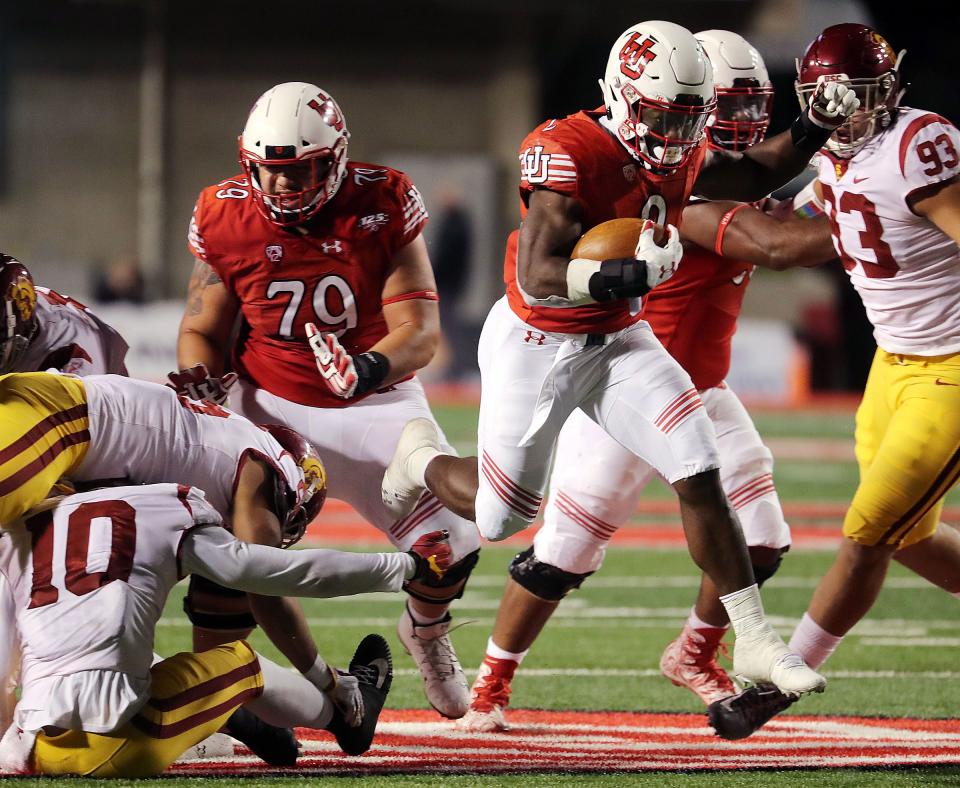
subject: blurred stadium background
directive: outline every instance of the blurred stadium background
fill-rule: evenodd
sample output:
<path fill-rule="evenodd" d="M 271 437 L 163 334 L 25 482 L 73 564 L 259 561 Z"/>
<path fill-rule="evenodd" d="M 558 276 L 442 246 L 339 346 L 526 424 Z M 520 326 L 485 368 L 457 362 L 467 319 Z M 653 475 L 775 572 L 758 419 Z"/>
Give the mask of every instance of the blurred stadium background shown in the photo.
<path fill-rule="evenodd" d="M 194 199 L 202 187 L 237 173 L 235 141 L 251 104 L 264 89 L 283 80 L 313 81 L 331 91 L 343 107 L 352 135 L 350 157 L 389 164 L 411 172 L 434 214 L 427 236 L 434 241 L 444 204 L 459 201 L 470 220 L 469 276 L 456 312 L 464 321 L 452 341 L 469 379 L 478 325 L 499 293 L 504 238 L 516 222 L 516 148 L 525 133 L 543 119 L 599 104 L 598 80 L 611 42 L 624 27 L 643 18 L 670 18 L 695 31 L 718 27 L 740 31 L 763 52 L 777 90 L 772 130 L 783 130 L 795 114 L 793 59 L 824 26 L 841 21 L 871 22 L 908 56 L 903 69 L 911 86 L 907 101 L 957 119 L 960 97 L 951 84 L 950 4 L 920 0 L 908 8 L 878 0 L 676 0 L 672 3 L 532 0 L 374 2 L 358 0 L 349 3 L 228 0 L 40 0 L 0 5 L 0 248 L 29 264 L 38 282 L 93 302 L 105 277 L 130 275 L 134 265 L 143 273 L 145 306 L 104 305 L 99 309 L 132 343 L 131 371 L 144 377 L 161 377 L 173 364 L 173 336 L 192 262 L 183 241 Z M 873 346 L 861 310 L 838 265 L 784 274 L 760 272 L 750 290 L 731 380 L 745 397 L 783 404 L 802 401 L 812 390 L 858 390 Z"/>

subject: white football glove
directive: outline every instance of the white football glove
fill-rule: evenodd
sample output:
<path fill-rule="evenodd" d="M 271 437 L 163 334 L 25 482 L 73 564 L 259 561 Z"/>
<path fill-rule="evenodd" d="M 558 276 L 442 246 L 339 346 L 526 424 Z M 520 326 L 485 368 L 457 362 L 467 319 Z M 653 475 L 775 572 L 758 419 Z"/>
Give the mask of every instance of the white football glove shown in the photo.
<path fill-rule="evenodd" d="M 314 354 L 318 370 L 329 388 L 336 396 L 348 400 L 356 391 L 359 379 L 352 356 L 345 349 L 333 333 L 322 334 L 314 324 L 308 322 L 305 327 L 310 346 Z"/>
<path fill-rule="evenodd" d="M 854 91 L 850 86 L 837 81 L 821 81 L 809 103 L 809 118 L 820 127 L 828 129 L 834 129 L 838 127 L 852 115 L 860 107 L 860 102 Z"/>
<path fill-rule="evenodd" d="M 346 724 L 350 727 L 358 727 L 362 722 L 364 710 L 363 698 L 359 688 L 359 682 L 355 675 L 332 668 L 331 673 L 335 678 L 333 687 L 327 691 L 330 698 L 344 716 Z"/>
<path fill-rule="evenodd" d="M 645 220 L 640 233 L 634 254 L 635 259 L 646 261 L 647 286 L 651 289 L 671 278 L 676 271 L 683 255 L 683 250 L 676 227 L 672 225 L 667 225 L 668 238 L 665 247 L 658 246 L 654 240 L 655 224 L 649 220 Z"/>
<path fill-rule="evenodd" d="M 221 377 L 212 377 L 205 365 L 201 363 L 189 368 L 169 373 L 167 386 L 173 389 L 180 395 L 186 396 L 193 400 L 210 402 L 219 405 L 224 405 L 229 395 L 229 389 L 234 385 L 238 378 L 236 373 L 230 372 Z"/>

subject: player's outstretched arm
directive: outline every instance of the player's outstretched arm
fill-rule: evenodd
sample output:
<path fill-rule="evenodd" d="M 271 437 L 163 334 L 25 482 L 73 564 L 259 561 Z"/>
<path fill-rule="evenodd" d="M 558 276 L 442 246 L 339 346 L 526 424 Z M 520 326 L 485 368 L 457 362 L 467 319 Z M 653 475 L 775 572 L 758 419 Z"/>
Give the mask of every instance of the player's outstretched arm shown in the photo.
<path fill-rule="evenodd" d="M 212 267 L 197 258 L 190 280 L 185 308 L 178 332 L 177 347 L 178 364 L 182 370 L 203 363 L 212 376 L 218 377 L 224 374 L 229 339 L 239 308 L 239 302 L 228 290 Z"/>
<path fill-rule="evenodd" d="M 824 215 L 810 220 L 791 215 L 783 219 L 775 218 L 746 204 L 729 201 L 694 202 L 685 208 L 683 213 L 682 238 L 724 256 L 774 270 L 815 266 L 836 258 L 828 220 Z"/>
<path fill-rule="evenodd" d="M 788 130 L 753 146 L 742 153 L 715 153 L 709 158 L 696 182 L 695 193 L 711 199 L 759 200 L 785 184 L 801 173 L 813 155 L 822 148 L 832 133 L 859 108 L 859 101 L 851 88 L 839 82 L 824 82 Z"/>
<path fill-rule="evenodd" d="M 934 185 L 927 195 L 918 200 L 911 200 L 908 196 L 908 205 L 913 212 L 930 220 L 942 231 L 953 239 L 956 243 L 960 245 L 960 175 Z"/>

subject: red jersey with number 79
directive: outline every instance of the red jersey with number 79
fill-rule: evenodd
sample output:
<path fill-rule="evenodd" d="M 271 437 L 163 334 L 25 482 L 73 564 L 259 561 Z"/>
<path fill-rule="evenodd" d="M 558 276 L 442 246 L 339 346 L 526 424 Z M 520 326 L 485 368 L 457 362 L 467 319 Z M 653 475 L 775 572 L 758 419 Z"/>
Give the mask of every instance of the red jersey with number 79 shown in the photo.
<path fill-rule="evenodd" d="M 351 355 L 366 351 L 388 332 L 382 311 L 382 292 L 396 253 L 420 235 L 429 217 L 419 191 L 403 173 L 381 166 L 349 161 L 346 176 L 335 197 L 306 224 L 283 229 L 267 220 L 252 202 L 247 177 L 240 175 L 204 189 L 197 200 L 187 237 L 190 251 L 214 270 L 239 302 L 244 322 L 232 354 L 233 366 L 240 375 L 279 397 L 308 406 L 341 407 L 357 402 L 336 397 L 321 380 L 305 332 L 305 323 L 312 322 L 323 332 L 334 333 Z"/>
<path fill-rule="evenodd" d="M 547 189 L 576 199 L 582 208 L 584 232 L 596 225 L 614 218 L 648 218 L 658 223 L 679 226 L 682 212 L 704 161 L 706 142 L 692 153 L 682 167 L 665 175 L 658 175 L 643 168 L 599 121 L 604 111 L 580 111 L 565 118 L 547 121 L 536 128 L 522 142 L 519 153 L 520 169 L 521 220 L 526 218 L 529 195 L 536 189 Z M 508 301 L 513 311 L 525 322 L 543 331 L 565 333 L 611 333 L 622 329 L 641 319 L 627 299 L 575 307 L 549 306 L 531 303 L 531 299 L 522 289 L 517 277 L 517 242 L 520 229 L 509 236 L 506 249 L 504 273 Z"/>

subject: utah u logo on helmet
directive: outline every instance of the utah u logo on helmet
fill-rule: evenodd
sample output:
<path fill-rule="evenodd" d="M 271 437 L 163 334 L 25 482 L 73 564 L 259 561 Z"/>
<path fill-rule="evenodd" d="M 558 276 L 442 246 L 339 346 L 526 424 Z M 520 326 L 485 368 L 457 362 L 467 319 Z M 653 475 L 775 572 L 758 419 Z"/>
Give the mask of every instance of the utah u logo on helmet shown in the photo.
<path fill-rule="evenodd" d="M 647 36 L 642 43 L 638 43 L 641 34 L 635 32 L 630 37 L 620 51 L 621 72 L 632 79 L 637 79 L 642 74 L 647 63 L 655 59 L 658 55 L 651 49 L 657 42 L 653 37 Z"/>

